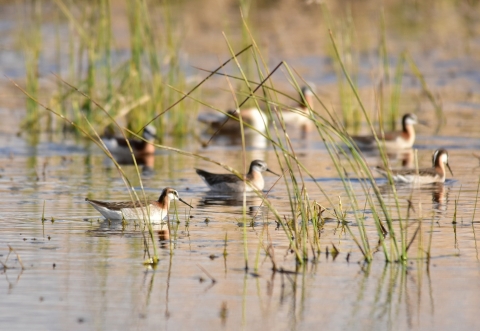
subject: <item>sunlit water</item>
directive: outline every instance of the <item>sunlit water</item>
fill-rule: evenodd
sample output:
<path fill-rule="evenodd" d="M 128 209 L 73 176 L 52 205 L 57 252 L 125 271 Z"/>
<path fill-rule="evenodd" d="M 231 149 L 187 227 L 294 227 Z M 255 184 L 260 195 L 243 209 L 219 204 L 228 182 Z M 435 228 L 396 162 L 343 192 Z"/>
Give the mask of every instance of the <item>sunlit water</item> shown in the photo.
<path fill-rule="evenodd" d="M 127 199 L 128 194 L 116 171 L 104 166 L 104 157 L 98 152 L 72 152 L 66 156 L 22 155 L 4 156 L 0 186 L 3 197 L 1 207 L 3 229 L 0 234 L 2 261 L 12 269 L 4 270 L 1 322 L 6 325 L 47 330 L 62 329 L 68 324 L 76 328 L 116 329 L 175 328 L 217 328 L 249 328 L 307 329 L 321 324 L 334 329 L 432 328 L 449 329 L 460 325 L 466 329 L 476 326 L 476 315 L 479 268 L 476 235 L 479 213 L 471 224 L 480 169 L 471 157 L 472 149 L 452 149 L 450 153 L 455 179 L 449 179 L 440 190 L 399 188 L 401 207 L 406 208 L 411 193 L 416 217 L 421 212 L 425 225 L 421 234 L 425 247 L 432 231 L 431 263 L 413 258 L 407 265 L 385 264 L 382 252 L 377 252 L 371 265 L 361 264 L 362 254 L 336 221 L 327 221 L 321 236 L 322 252 L 315 263 L 311 261 L 296 274 L 271 273 L 272 264 L 261 246 L 273 242 L 277 267 L 294 271 L 293 256 L 288 249 L 288 240 L 265 210 L 247 230 L 249 272 L 244 272 L 244 255 L 241 201 L 210 194 L 191 168 L 213 166 L 182 156 L 164 153 L 155 157 L 155 175 L 144 180 L 145 190 L 153 199 L 166 185 L 178 188 L 181 197 L 196 207 L 188 212 L 182 204 L 177 205 L 180 223 L 172 226 L 172 243 L 155 241 L 160 249 L 161 262 L 154 270 L 141 264 L 146 258 L 143 235 L 139 227 L 103 220 L 84 200 L 85 196 L 110 200 Z M 322 187 L 335 198 L 343 193 L 342 184 L 331 168 L 327 153 L 322 149 L 309 149 L 309 154 L 298 157 L 311 171 Z M 270 194 L 270 200 L 282 215 L 290 216 L 285 186 L 280 180 Z M 242 161 L 231 156 L 234 149 L 202 151 L 203 155 L 219 158 L 237 168 L 242 167 Z M 272 149 L 247 152 L 247 159 L 262 158 L 276 171 L 277 167 Z M 313 181 L 307 181 L 310 197 L 322 203 L 327 201 L 314 187 Z M 373 246 L 378 237 L 372 219 L 367 215 L 367 229 Z M 430 151 L 420 151 L 420 164 L 427 167 L 430 160 Z M 335 259 L 325 253 L 333 244 L 341 251 Z M 250 196 L 246 205 L 259 205 L 259 199 Z M 267 188 L 275 182 L 275 176 L 266 175 Z M 68 144 L 54 145 L 57 151 L 68 150 Z M 135 179 L 133 167 L 126 165 L 127 173 Z M 455 206 L 457 200 L 457 224 L 452 224 Z M 8 245 L 15 249 L 6 262 Z M 41 221 L 44 200 L 46 221 Z M 226 235 L 228 256 L 223 256 Z M 385 186 L 385 195 L 388 203 L 389 191 Z M 384 187 L 385 181 L 379 178 L 380 186 Z M 21 257 L 22 269 L 15 253 Z M 359 187 L 359 200 L 363 193 Z"/>
<path fill-rule="evenodd" d="M 156 151 L 152 173 L 143 177 L 143 186 L 148 197 L 156 198 L 166 185 L 176 188 L 182 198 L 196 207 L 188 211 L 183 204 L 176 204 L 180 221 L 171 224 L 171 241 L 154 240 L 159 249 L 160 263 L 153 269 L 142 264 L 148 257 L 144 244 L 147 233 L 133 223 L 108 222 L 84 201 L 86 197 L 107 200 L 128 200 L 128 192 L 118 173 L 95 146 L 69 136 L 42 137 L 36 147 L 28 145 L 28 135 L 15 136 L 21 115 L 9 108 L 0 108 L 2 116 L 12 119 L 2 123 L 0 137 L 0 211 L 2 226 L 0 233 L 0 260 L 4 265 L 0 282 L 0 326 L 2 330 L 104 330 L 189 329 L 308 330 L 312 329 L 371 330 L 399 329 L 474 330 L 478 328 L 477 310 L 480 305 L 480 268 L 478 246 L 480 213 L 476 211 L 480 164 L 473 154 L 480 154 L 478 100 L 479 83 L 478 58 L 466 51 L 459 56 L 441 49 L 426 55 L 417 50 L 436 46 L 431 44 L 420 47 L 412 36 L 412 49 L 429 81 L 442 96 L 447 122 L 439 133 L 435 133 L 436 118 L 427 102 L 405 100 L 402 111 L 416 111 L 420 118 L 431 121 L 431 126 L 419 127 L 416 145 L 419 167 L 430 167 L 433 149 L 447 147 L 454 176 L 449 175 L 446 184 L 419 188 L 397 186 L 402 219 L 410 212 L 409 237 L 419 228 L 409 252 L 410 259 L 406 264 L 386 263 L 381 249 L 375 253 L 372 264 L 364 264 L 362 255 L 352 238 L 336 220 L 328 219 L 321 234 L 321 254 L 297 269 L 285 234 L 266 208 L 258 208 L 261 199 L 249 195 L 246 201 L 248 224 L 246 228 L 249 270 L 245 272 L 245 249 L 243 235 L 243 198 L 211 194 L 193 169 L 197 167 L 219 172 L 225 171 L 207 162 L 166 151 Z M 358 237 L 357 226 L 342 183 L 324 146 L 316 133 L 310 133 L 306 140 L 294 139 L 294 147 L 298 158 L 313 175 L 313 179 L 304 176 L 310 199 L 330 208 L 328 200 L 318 189 L 315 180 L 336 204 L 342 199 L 353 233 Z M 242 148 L 227 139 L 217 139 L 205 150 L 193 139 L 180 147 L 242 170 Z M 245 160 L 262 159 L 277 173 L 280 169 L 272 146 L 261 141 L 249 144 Z M 282 217 L 292 217 L 285 181 L 280 180 L 269 193 L 269 200 Z M 277 47 L 302 70 L 317 59 Z M 365 211 L 367 233 L 371 247 L 377 244 L 378 234 L 368 207 Z M 379 177 L 378 182 L 389 209 L 396 215 L 395 201 L 386 180 Z M 307 76 L 323 89 L 333 86 L 331 75 L 306 72 Z M 133 166 L 122 166 L 140 195 L 141 188 Z M 360 207 L 365 205 L 365 193 L 353 177 L 352 182 Z M 272 273 L 272 261 L 265 252 L 270 242 L 274 249 L 274 260 L 280 272 Z M 278 178 L 266 173 L 266 188 L 270 188 Z M 365 155 L 371 166 L 381 163 L 378 156 Z M 478 47 L 478 35 L 466 40 L 472 48 Z M 430 261 L 420 258 L 427 249 L 432 253 Z M 391 163 L 397 167 L 402 165 L 404 154 Z M 331 255 L 333 244 L 340 252 L 337 256 Z M 209 59 L 211 67 L 218 65 L 217 59 Z M 176 141 L 167 139 L 166 145 L 173 145 Z M 324 54 L 315 47 L 311 52 Z M 408 210 L 409 200 L 415 209 Z M 276 12 L 268 6 L 267 13 Z"/>

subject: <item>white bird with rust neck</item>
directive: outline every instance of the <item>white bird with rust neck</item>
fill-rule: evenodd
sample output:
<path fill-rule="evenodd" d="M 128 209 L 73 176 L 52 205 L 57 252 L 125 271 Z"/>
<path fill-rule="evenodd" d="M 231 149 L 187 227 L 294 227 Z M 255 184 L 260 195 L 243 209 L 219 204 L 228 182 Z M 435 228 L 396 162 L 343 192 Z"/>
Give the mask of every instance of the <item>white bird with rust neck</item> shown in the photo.
<path fill-rule="evenodd" d="M 380 145 L 385 147 L 388 150 L 398 150 L 411 148 L 414 144 L 416 135 L 415 136 L 415 132 L 414 125 L 418 123 L 417 116 L 413 114 L 405 114 L 402 118 L 402 130 L 400 131 L 387 132 L 383 134 L 378 133 L 377 137 L 380 142 Z M 372 149 L 377 147 L 377 142 L 373 135 L 368 135 L 364 136 L 352 136 L 352 138 L 360 149 Z"/>
<path fill-rule="evenodd" d="M 143 202 L 124 201 L 120 202 L 111 202 L 87 199 L 84 199 L 89 203 L 107 219 L 112 220 L 130 220 L 142 218 L 148 219 L 153 223 L 159 223 L 168 217 L 169 206 L 171 201 L 176 200 L 180 201 L 191 208 L 194 208 L 192 206 L 179 197 L 178 193 L 174 188 L 166 187 L 162 192 L 157 200 L 152 200 L 148 201 L 148 206 L 146 207 Z"/>
<path fill-rule="evenodd" d="M 433 183 L 444 183 L 446 179 L 446 169 L 447 167 L 453 177 L 453 173 L 449 165 L 448 160 L 449 159 L 447 151 L 444 149 L 437 149 L 432 156 L 432 167 L 419 169 L 418 170 L 414 169 L 388 170 L 378 167 L 374 169 L 385 177 L 388 177 L 388 173 L 390 172 L 393 180 L 399 183 L 432 184 Z"/>

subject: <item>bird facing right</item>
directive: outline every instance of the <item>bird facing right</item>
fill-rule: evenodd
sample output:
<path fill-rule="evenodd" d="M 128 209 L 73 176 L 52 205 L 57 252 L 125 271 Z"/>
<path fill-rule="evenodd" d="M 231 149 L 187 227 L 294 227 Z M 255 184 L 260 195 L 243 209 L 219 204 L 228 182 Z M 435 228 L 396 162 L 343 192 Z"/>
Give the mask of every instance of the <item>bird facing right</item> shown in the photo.
<path fill-rule="evenodd" d="M 446 176 L 446 166 L 452 175 L 453 174 L 448 162 L 448 152 L 444 149 L 438 149 L 433 153 L 432 160 L 432 167 L 428 168 L 418 169 L 418 174 L 416 169 L 391 170 L 392 179 L 396 182 L 405 183 L 427 184 L 436 183 L 441 183 L 445 182 Z M 374 169 L 387 178 L 389 171 L 378 167 Z"/>
<path fill-rule="evenodd" d="M 383 134 L 378 133 L 377 136 L 379 141 L 382 146 L 384 145 L 386 149 L 391 150 L 397 150 L 411 148 L 415 141 L 415 134 L 414 125 L 417 124 L 417 116 L 413 114 L 405 114 L 402 118 L 402 131 L 387 132 Z M 361 149 L 372 149 L 376 147 L 377 143 L 373 135 L 369 135 L 365 136 L 352 136 L 352 138 Z"/>
<path fill-rule="evenodd" d="M 310 112 L 309 108 L 311 109 L 313 108 L 314 94 L 311 87 L 307 86 L 302 86 L 299 97 L 300 102 L 297 106 L 285 109 L 283 109 L 281 115 L 283 120 L 286 125 L 295 127 L 300 129 L 302 133 L 306 133 L 312 131 L 315 127 L 314 122 L 309 118 Z"/>
<path fill-rule="evenodd" d="M 199 169 L 196 169 L 197 174 L 202 178 L 212 191 L 233 192 L 242 192 L 244 191 L 249 192 L 254 191 L 254 187 L 258 190 L 263 190 L 265 183 L 261 172 L 267 171 L 278 176 L 278 175 L 269 169 L 264 161 L 260 160 L 253 160 L 250 165 L 249 171 L 246 176 L 246 180 L 250 182 L 253 185 L 246 184 L 243 179 L 240 178 L 234 174 L 219 174 L 211 173 L 207 171 Z"/>
<path fill-rule="evenodd" d="M 252 127 L 254 131 L 265 132 L 266 126 L 268 126 L 268 118 L 263 112 L 263 111 L 255 107 L 251 107 L 251 108 L 227 110 L 227 114 L 202 114 L 197 118 L 201 122 L 209 125 L 212 130 L 220 130 L 220 134 L 229 135 L 238 135 L 241 131 L 239 120 L 240 115 L 244 124 L 248 124 L 243 128 L 248 129 L 248 126 Z"/>
<path fill-rule="evenodd" d="M 158 199 L 159 200 L 148 201 L 148 207 L 145 207 L 144 203 L 139 201 L 135 202 L 131 201 L 113 202 L 94 200 L 86 198 L 85 200 L 89 203 L 107 219 L 113 220 L 132 219 L 137 219 L 145 217 L 153 223 L 158 223 L 168 217 L 170 201 L 174 200 L 178 200 L 185 204 L 191 208 L 194 208 L 178 196 L 178 192 L 174 188 L 166 187 L 162 192 Z"/>
<path fill-rule="evenodd" d="M 154 154 L 156 148 L 150 143 L 153 143 L 157 137 L 156 136 L 156 128 L 152 125 L 148 125 L 143 129 L 142 137 L 146 140 L 141 140 L 132 138 L 128 141 L 136 158 L 148 154 Z M 131 153 L 126 140 L 124 136 L 115 136 L 110 133 L 108 133 L 101 137 L 102 142 L 115 157 L 130 157 Z"/>

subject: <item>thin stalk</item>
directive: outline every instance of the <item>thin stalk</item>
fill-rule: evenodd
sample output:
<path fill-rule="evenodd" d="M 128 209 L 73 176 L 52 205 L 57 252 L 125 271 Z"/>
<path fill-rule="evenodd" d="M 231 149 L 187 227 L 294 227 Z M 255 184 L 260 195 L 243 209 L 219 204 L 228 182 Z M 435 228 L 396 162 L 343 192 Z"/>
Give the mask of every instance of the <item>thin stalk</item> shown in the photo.
<path fill-rule="evenodd" d="M 343 72 L 352 89 L 357 100 L 366 118 L 370 128 L 378 145 L 382 146 L 376 134 L 372 124 L 367 114 L 366 110 L 354 85 L 348 73 L 347 72 L 339 53 L 332 33 L 330 30 L 330 37 L 338 60 L 341 66 Z M 372 185 L 372 186 L 383 211 L 385 217 L 387 221 L 387 225 L 389 226 L 390 235 L 395 237 L 394 230 L 391 217 L 383 201 L 380 191 L 376 185 Z M 395 251 L 398 256 L 398 245 L 394 239 L 394 245 Z M 383 153 L 382 157 L 386 160 L 386 156 Z M 369 174 L 369 171 L 365 172 Z"/>
<path fill-rule="evenodd" d="M 436 133 L 438 133 L 442 127 L 446 124 L 446 118 L 442 106 L 429 88 L 423 75 L 417 66 L 410 54 L 406 52 L 405 58 L 409 63 L 410 67 L 414 74 L 419 80 L 422 86 L 422 89 L 433 106 L 435 110 L 438 121 L 436 129 Z"/>
<path fill-rule="evenodd" d="M 247 229 L 246 208 L 247 210 L 246 201 L 246 191 L 244 188 L 243 195 L 243 202 L 242 207 L 243 217 L 243 236 L 244 250 L 245 268 L 246 272 L 249 269 L 248 264 L 248 250 Z M 244 169 L 243 168 L 244 177 L 243 175 L 244 186 L 246 189 L 246 177 L 245 175 L 247 171 L 246 148 L 244 127 L 243 124 L 243 119 L 240 115 L 238 116 L 240 127 L 241 140 L 242 150 L 243 163 Z M 238 60 L 225 35 L 224 35 L 227 45 L 233 57 L 236 64 L 242 75 L 242 76 L 246 77 L 243 72 L 240 65 L 239 66 Z M 233 87 L 230 85 L 230 81 L 226 78 L 227 82 L 229 85 L 236 105 L 237 105 L 236 109 L 239 109 L 238 102 L 233 91 Z"/>
<path fill-rule="evenodd" d="M 474 225 L 474 219 L 476 211 L 479 194 L 480 186 L 480 176 L 479 178 L 479 182 L 478 182 L 476 195 L 474 209 L 472 216 L 472 222 L 471 220 L 473 234 L 474 238 L 476 254 L 476 258 L 478 262 L 479 261 L 479 257 L 477 245 L 475 228 Z"/>
<path fill-rule="evenodd" d="M 155 120 L 161 116 L 186 98 L 191 94 L 199 87 L 210 78 L 218 71 L 224 67 L 232 60 L 240 55 L 253 46 L 251 45 L 250 45 L 245 48 L 231 57 L 226 61 L 223 63 L 216 69 L 188 92 L 184 96 L 168 107 L 163 111 L 157 115 L 144 125 L 138 132 L 144 131 L 143 130 L 143 129 Z"/>
<path fill-rule="evenodd" d="M 135 190 L 132 190 L 133 187 L 120 166 L 113 157 L 108 149 L 102 143 L 96 131 L 94 131 L 97 139 L 93 137 L 84 129 L 63 115 L 44 105 L 13 81 L 9 78 L 12 84 L 25 94 L 26 96 L 34 101 L 43 108 L 59 117 L 71 125 L 76 128 L 97 145 L 112 161 L 115 165 L 121 176 L 121 177 L 128 189 L 129 194 L 132 201 L 140 201 Z M 144 198 L 144 205 L 147 206 L 147 214 L 149 231 L 153 244 L 155 242 L 153 232 L 149 216 L 147 199 L 142 185 L 142 190 Z M 156 245 L 154 244 L 154 256 L 152 261 L 155 265 L 158 261 L 158 254 Z M 127 138 L 126 140 L 134 162 L 135 160 L 133 152 Z M 140 178 L 140 172 L 135 161 L 136 171 Z M 101 109 L 104 109 L 93 100 L 91 101 Z M 76 89 L 76 88 L 62 80 L 66 84 L 70 86 L 71 88 Z M 79 93 L 87 97 L 87 96 L 77 89 Z M 89 126 L 90 122 L 85 118 Z M 132 192 L 136 199 L 136 200 L 133 199 Z M 114 124 L 118 124 L 114 120 Z"/>

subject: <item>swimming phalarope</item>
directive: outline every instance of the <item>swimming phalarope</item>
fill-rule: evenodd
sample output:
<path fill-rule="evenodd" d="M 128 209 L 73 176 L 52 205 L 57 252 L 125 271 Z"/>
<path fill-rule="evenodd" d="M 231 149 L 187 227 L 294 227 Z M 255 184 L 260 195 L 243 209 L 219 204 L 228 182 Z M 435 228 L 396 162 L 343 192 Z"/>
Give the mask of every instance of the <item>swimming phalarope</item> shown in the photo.
<path fill-rule="evenodd" d="M 300 103 L 295 107 L 284 109 L 282 112 L 282 116 L 283 120 L 286 125 L 300 127 L 303 132 L 307 132 L 311 131 L 314 127 L 314 123 L 309 119 L 309 108 L 312 109 L 313 105 L 313 100 L 314 96 L 313 92 L 311 88 L 307 86 L 302 86 L 300 94 Z"/>
<path fill-rule="evenodd" d="M 440 149 L 435 151 L 432 157 L 432 162 L 433 166 L 430 168 L 418 169 L 418 172 L 414 169 L 391 170 L 391 174 L 394 181 L 398 182 L 409 183 L 425 184 L 436 183 L 444 183 L 446 176 L 446 171 L 445 167 L 449 167 L 448 168 L 453 177 L 453 173 L 449 165 L 448 160 L 448 152 L 444 149 Z M 387 177 L 388 175 L 388 171 L 382 168 L 377 167 L 376 170 L 384 176 Z"/>
<path fill-rule="evenodd" d="M 233 174 L 215 174 L 200 169 L 196 169 L 197 174 L 199 175 L 210 188 L 213 191 L 236 192 L 244 192 L 242 191 L 250 192 L 254 190 L 250 185 L 244 183 L 243 179 L 240 178 Z M 269 169 L 264 161 L 258 160 L 253 160 L 250 165 L 249 171 L 246 176 L 246 179 L 257 189 L 261 191 L 264 187 L 264 179 L 261 173 L 265 171 L 278 175 Z"/>
<path fill-rule="evenodd" d="M 221 128 L 220 134 L 237 134 L 240 130 L 240 125 L 238 119 L 239 112 L 241 115 L 242 121 L 252 127 L 257 131 L 264 132 L 265 128 L 268 124 L 268 118 L 261 110 L 255 107 L 248 108 L 239 110 L 238 109 L 228 110 L 227 112 L 230 116 L 223 114 L 203 114 L 198 117 L 198 120 L 203 123 L 208 124 L 212 129 L 217 130 Z M 233 119 L 229 116 L 235 117 Z"/>
<path fill-rule="evenodd" d="M 394 149 L 405 149 L 410 148 L 413 146 L 415 139 L 415 134 L 414 125 L 417 124 L 417 116 L 413 114 L 405 114 L 402 119 L 402 131 L 389 132 L 382 134 L 377 134 L 377 136 L 382 145 L 387 149 L 393 150 Z M 352 138 L 356 143 L 359 148 L 366 149 L 371 149 L 377 147 L 376 141 L 373 135 L 366 136 L 352 136 Z"/>
<path fill-rule="evenodd" d="M 107 219 L 113 220 L 132 219 L 136 219 L 148 216 L 147 211 L 143 203 L 135 202 L 135 205 L 132 201 L 116 202 L 109 202 L 86 199 L 84 200 L 88 202 L 96 209 Z M 180 198 L 177 191 L 175 189 L 167 187 L 162 192 L 157 201 L 150 200 L 148 207 L 151 222 L 156 223 L 160 222 L 167 217 L 170 203 L 171 200 L 179 200 L 191 208 L 193 207 Z"/>
<path fill-rule="evenodd" d="M 142 136 L 145 140 L 133 139 L 129 139 L 129 142 L 132 149 L 136 158 L 145 155 L 150 154 L 154 154 L 155 148 L 151 143 L 155 141 L 156 137 L 156 131 L 155 126 L 149 125 L 144 128 Z M 115 157 L 124 156 L 130 156 L 131 154 L 126 141 L 125 137 L 119 137 L 108 134 L 102 137 L 101 136 L 102 141 L 108 149 Z"/>

